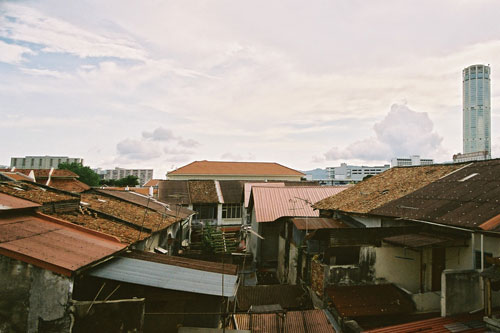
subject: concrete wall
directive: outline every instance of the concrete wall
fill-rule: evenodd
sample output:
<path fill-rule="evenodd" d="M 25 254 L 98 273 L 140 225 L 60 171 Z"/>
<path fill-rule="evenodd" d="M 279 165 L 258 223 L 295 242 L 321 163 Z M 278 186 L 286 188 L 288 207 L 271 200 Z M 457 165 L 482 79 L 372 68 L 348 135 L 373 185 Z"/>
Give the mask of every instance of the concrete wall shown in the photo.
<path fill-rule="evenodd" d="M 381 218 L 377 217 L 369 216 L 364 216 L 352 215 L 350 216 L 359 222 L 362 223 L 367 227 L 381 227 Z"/>
<path fill-rule="evenodd" d="M 69 314 L 69 302 L 72 292 L 73 284 L 70 278 L 0 255 L 0 332 L 37 332 L 40 326 L 62 332 L 68 332 L 71 324 L 71 318 Z"/>
<path fill-rule="evenodd" d="M 290 284 L 295 285 L 297 282 L 297 270 L 299 250 L 295 245 L 296 244 L 292 243 L 290 245 L 289 259 L 288 270 L 288 278 L 287 282 Z M 303 263 L 305 262 L 305 258 L 302 259 Z"/>
<path fill-rule="evenodd" d="M 286 269 L 285 268 L 285 258 L 286 254 L 285 252 L 286 240 L 281 236 L 279 236 L 278 245 L 278 259 L 277 276 L 278 280 L 282 283 L 286 283 L 286 281 L 288 277 L 288 273 Z"/>
<path fill-rule="evenodd" d="M 390 282 L 400 285 L 405 289 L 413 293 L 419 293 L 420 275 L 419 269 L 420 267 L 420 258 L 419 253 L 411 250 L 405 249 L 401 247 L 394 247 L 383 243 L 382 247 L 375 247 L 376 258 L 374 266 L 375 279 L 385 279 Z"/>
<path fill-rule="evenodd" d="M 445 270 L 442 274 L 442 287 L 441 310 L 441 316 L 450 316 L 476 310 L 482 308 L 482 293 L 480 285 L 480 279 L 479 272 L 475 270 Z"/>

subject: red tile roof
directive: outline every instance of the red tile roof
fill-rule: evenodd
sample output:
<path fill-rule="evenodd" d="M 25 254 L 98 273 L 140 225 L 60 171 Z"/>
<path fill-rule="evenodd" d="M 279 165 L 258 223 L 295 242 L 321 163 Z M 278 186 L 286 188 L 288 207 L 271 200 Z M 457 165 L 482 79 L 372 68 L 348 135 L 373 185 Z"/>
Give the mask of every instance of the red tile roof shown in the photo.
<path fill-rule="evenodd" d="M 67 179 L 55 178 L 51 178 L 50 182 L 49 182 L 48 186 L 56 188 L 62 190 L 70 192 L 80 193 L 84 191 L 89 190 L 91 187 L 77 179 Z"/>
<path fill-rule="evenodd" d="M 328 320 L 325 314 L 322 310 L 309 310 L 305 311 L 293 311 L 287 312 L 283 323 L 282 315 L 272 313 L 250 314 L 233 314 L 234 324 L 231 326 L 240 330 L 250 330 L 253 332 L 272 333 L 276 332 L 299 333 L 311 332 L 320 333 L 335 333 L 334 329 Z"/>
<path fill-rule="evenodd" d="M 41 186 L 35 183 L 19 182 L 0 182 L 0 192 L 15 196 L 24 199 L 29 200 L 41 204 L 64 201 L 71 200 L 79 200 L 79 197 L 76 195 L 70 195 L 72 194 Z"/>
<path fill-rule="evenodd" d="M 143 185 L 143 187 L 151 187 L 149 186 L 157 187 L 160 181 L 163 181 L 160 179 L 152 179 L 150 180 Z"/>
<path fill-rule="evenodd" d="M 241 175 L 274 176 L 304 176 L 305 174 L 296 170 L 284 166 L 277 163 L 261 162 L 234 162 L 212 161 L 196 161 L 168 173 L 168 175 L 236 175 L 243 176 Z"/>
<path fill-rule="evenodd" d="M 20 181 L 24 180 L 25 181 L 29 181 L 33 182 L 33 179 L 22 173 L 16 172 L 0 171 L 0 174 L 7 178 L 8 179 L 16 181 Z"/>
<path fill-rule="evenodd" d="M 51 169 L 21 169 L 15 168 L 15 172 L 19 172 L 24 174 L 27 175 L 32 171 L 33 171 L 36 179 L 41 178 L 48 178 Z M 54 169 L 51 175 L 51 177 L 73 178 L 78 178 L 79 176 L 75 173 L 69 170 L 63 169 Z"/>
<path fill-rule="evenodd" d="M 313 209 L 311 205 L 325 198 L 333 196 L 345 190 L 348 187 L 336 186 L 316 186 L 310 187 L 306 186 L 288 187 L 261 187 L 254 185 L 252 188 L 251 200 L 250 204 L 254 204 L 257 222 L 271 222 L 281 217 L 291 216 L 302 217 L 319 217 L 319 211 Z"/>
<path fill-rule="evenodd" d="M 113 237 L 80 227 L 68 222 L 38 213 L 29 215 L 22 215 L 0 218 L 0 254 L 15 259 L 20 260 L 51 271 L 68 276 L 81 269 L 107 257 L 125 248 L 125 244 L 121 244 L 118 240 Z"/>
<path fill-rule="evenodd" d="M 391 326 L 365 331 L 367 333 L 447 333 L 451 332 L 472 333 L 486 332 L 487 330 L 482 319 L 482 314 L 476 314 L 474 315 L 468 315 L 452 317 L 440 317 Z"/>

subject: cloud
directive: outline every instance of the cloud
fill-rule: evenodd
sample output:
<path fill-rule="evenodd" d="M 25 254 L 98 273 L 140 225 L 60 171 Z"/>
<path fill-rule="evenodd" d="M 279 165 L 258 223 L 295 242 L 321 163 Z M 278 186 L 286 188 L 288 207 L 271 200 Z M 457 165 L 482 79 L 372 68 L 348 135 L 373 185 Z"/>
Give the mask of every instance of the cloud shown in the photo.
<path fill-rule="evenodd" d="M 192 148 L 196 147 L 200 145 L 200 143 L 193 139 L 187 139 L 179 138 L 178 140 L 178 144 L 184 147 L 191 148 Z"/>
<path fill-rule="evenodd" d="M 232 161 L 251 161 L 255 160 L 255 156 L 254 155 L 250 153 L 246 155 L 234 153 L 227 152 L 223 154 L 220 157 L 221 160 Z"/>
<path fill-rule="evenodd" d="M 374 137 L 359 140 L 352 143 L 344 149 L 339 149 L 337 146 L 332 148 L 324 154 L 326 160 L 356 159 L 366 161 L 379 160 L 389 160 L 393 157 L 400 156 L 419 155 L 428 157 L 429 155 L 434 156 L 442 150 L 441 143 L 443 138 L 433 131 L 433 123 L 426 112 L 417 112 L 412 110 L 405 105 L 394 104 L 389 112 L 382 121 L 374 124 L 373 129 L 375 133 Z"/>
<path fill-rule="evenodd" d="M 5 11 L 8 15 L 0 16 L 0 37 L 41 45 L 41 52 L 50 53 L 58 52 L 76 55 L 83 58 L 88 57 L 115 57 L 125 59 L 131 59 L 142 60 L 146 58 L 146 53 L 141 46 L 132 40 L 115 34 L 109 35 L 93 33 L 61 19 L 52 16 L 48 16 L 33 8 L 17 4 L 9 3 L 3 5 Z"/>
<path fill-rule="evenodd" d="M 156 141 L 168 141 L 172 140 L 176 138 L 171 130 L 161 127 L 157 127 L 154 131 L 150 132 L 145 131 L 141 134 L 144 138 L 149 139 Z"/>
<path fill-rule="evenodd" d="M 121 157 L 125 157 L 131 160 L 147 160 L 155 158 L 161 155 L 159 151 L 155 147 L 148 144 L 148 143 L 137 140 L 131 139 L 125 139 L 117 144 L 117 152 Z"/>
<path fill-rule="evenodd" d="M 11 64 L 18 64 L 26 60 L 24 57 L 25 54 L 34 54 L 34 52 L 29 48 L 18 45 L 7 43 L 1 40 L 0 41 L 0 62 Z"/>

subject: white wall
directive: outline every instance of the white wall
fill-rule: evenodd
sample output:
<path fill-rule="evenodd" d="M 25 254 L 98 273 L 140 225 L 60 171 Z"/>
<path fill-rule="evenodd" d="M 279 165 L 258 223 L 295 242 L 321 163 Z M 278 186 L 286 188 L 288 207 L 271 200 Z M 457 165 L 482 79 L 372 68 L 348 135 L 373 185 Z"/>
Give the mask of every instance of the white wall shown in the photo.
<path fill-rule="evenodd" d="M 418 293 L 420 286 L 420 274 L 419 270 L 420 266 L 420 256 L 418 252 L 413 251 L 399 247 L 394 247 L 383 243 L 382 247 L 375 247 L 376 257 L 375 264 L 374 266 L 376 279 L 385 279 L 391 283 L 395 283 L 401 286 L 405 289 L 413 293 Z M 402 258 L 411 258 L 412 260 Z"/>

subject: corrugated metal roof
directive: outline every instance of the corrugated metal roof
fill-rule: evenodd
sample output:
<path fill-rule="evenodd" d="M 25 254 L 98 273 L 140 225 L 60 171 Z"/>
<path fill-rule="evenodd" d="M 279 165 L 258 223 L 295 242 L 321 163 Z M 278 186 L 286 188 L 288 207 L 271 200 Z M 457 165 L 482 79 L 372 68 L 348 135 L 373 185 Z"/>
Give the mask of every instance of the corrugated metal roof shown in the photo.
<path fill-rule="evenodd" d="M 480 314 L 473 315 L 466 315 L 454 317 L 440 317 L 391 326 L 365 331 L 367 333 L 407 333 L 411 332 L 432 333 L 447 333 L 454 332 L 473 333 L 486 332 L 487 330 Z"/>
<path fill-rule="evenodd" d="M 342 228 L 349 228 L 349 226 L 342 221 L 337 219 L 327 218 L 313 217 L 308 218 L 293 218 L 292 221 L 298 230 L 304 230 L 333 229 Z"/>
<path fill-rule="evenodd" d="M 284 309 L 306 309 L 312 307 L 311 301 L 307 292 L 305 292 L 299 285 L 260 285 L 256 286 L 240 286 L 238 290 L 237 299 L 237 306 L 240 311 L 248 311 L 252 305 L 262 305 L 279 304 Z"/>
<path fill-rule="evenodd" d="M 222 273 L 230 275 L 236 275 L 238 266 L 231 264 L 224 264 L 217 262 L 206 261 L 193 259 L 182 257 L 175 256 L 171 256 L 149 252 L 139 251 L 132 251 L 123 254 L 122 256 L 130 258 L 143 260 L 165 264 L 182 267 L 196 269 L 202 271 L 218 273 Z"/>
<path fill-rule="evenodd" d="M 305 311 L 291 311 L 286 313 L 283 320 L 283 314 L 270 314 L 266 313 L 262 314 L 234 314 L 233 317 L 237 329 L 248 329 L 253 332 L 266 333 L 284 332 L 291 333 L 308 333 L 312 332 L 319 333 L 335 333 L 335 330 L 328 320 L 323 310 L 307 310 Z"/>
<path fill-rule="evenodd" d="M 343 191 L 347 187 L 337 186 L 318 186 L 310 187 L 306 186 L 292 187 L 267 187 L 253 186 L 251 195 L 255 209 L 257 222 L 271 222 L 281 217 L 290 216 L 307 217 L 319 217 L 319 211 L 313 209 L 311 205 L 325 198 L 333 196 Z"/>
<path fill-rule="evenodd" d="M 383 284 L 379 285 L 338 286 L 332 286 L 327 288 L 327 292 L 339 314 L 343 317 L 353 318 L 371 316 L 406 314 L 414 311 L 414 305 L 409 296 L 405 294 L 402 290 L 391 284 Z"/>
<path fill-rule="evenodd" d="M 270 176 L 304 176 L 305 174 L 296 170 L 284 166 L 277 163 L 261 162 L 236 162 L 214 161 L 194 161 L 194 162 L 179 168 L 173 171 L 168 172 L 167 176 L 170 175 L 247 175 Z"/>
<path fill-rule="evenodd" d="M 283 187 L 285 186 L 284 182 L 256 182 L 248 183 L 248 182 L 244 184 L 244 207 L 247 208 L 249 204 L 252 186 L 260 186 L 265 187 L 263 186 L 270 187 Z"/>
<path fill-rule="evenodd" d="M 76 271 L 95 262 L 107 257 L 127 247 L 113 237 L 80 227 L 68 222 L 57 219 L 41 214 L 21 215 L 0 219 L 0 254 L 61 274 L 70 276 Z"/>
<path fill-rule="evenodd" d="M 391 201 L 398 199 L 421 188 L 430 183 L 464 166 L 461 164 L 451 164 L 449 165 L 438 165 L 411 167 L 395 167 L 350 187 L 339 195 L 327 198 L 315 204 L 315 208 L 325 210 L 337 210 L 354 213 L 364 214 Z"/>
<path fill-rule="evenodd" d="M 90 275 L 102 278 L 166 289 L 218 296 L 222 295 L 222 279 L 224 279 L 224 297 L 231 297 L 235 295 L 237 286 L 237 276 L 203 271 L 195 269 L 130 258 L 120 257 L 101 265 L 90 272 Z"/>
<path fill-rule="evenodd" d="M 371 214 L 420 220 L 469 228 L 480 228 L 486 230 L 495 230 L 500 224 L 500 207 L 499 203 L 500 193 L 500 159 L 474 162 L 441 179 L 437 180 L 418 190 L 397 200 L 388 203 L 370 212 Z"/>
<path fill-rule="evenodd" d="M 2 193 L 0 193 L 0 211 L 3 210 L 10 210 L 15 209 L 30 208 L 39 207 L 42 206 L 38 204 L 31 201 L 26 200 Z"/>
<path fill-rule="evenodd" d="M 465 240 L 465 237 L 461 237 L 455 236 L 455 237 L 440 235 L 426 233 L 420 232 L 422 233 L 417 233 L 398 235 L 384 238 L 383 241 L 400 246 L 412 248 L 419 248 L 433 246 L 433 247 L 449 245 L 455 241 Z"/>

